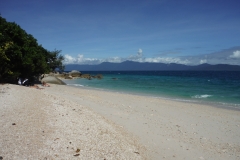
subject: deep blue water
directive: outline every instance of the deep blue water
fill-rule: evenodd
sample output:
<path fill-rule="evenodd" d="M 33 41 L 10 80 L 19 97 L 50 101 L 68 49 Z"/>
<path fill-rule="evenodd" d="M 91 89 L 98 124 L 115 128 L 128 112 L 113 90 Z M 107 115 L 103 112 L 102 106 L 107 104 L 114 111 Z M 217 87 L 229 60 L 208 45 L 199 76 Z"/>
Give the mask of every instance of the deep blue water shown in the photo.
<path fill-rule="evenodd" d="M 228 71 L 114 71 L 110 72 L 104 71 L 106 72 L 81 72 L 84 73 L 88 73 L 92 75 L 101 74 L 103 75 L 103 79 L 99 80 L 95 79 L 91 80 L 83 79 L 66 80 L 67 84 L 75 86 L 83 86 L 88 87 L 128 93 L 148 95 L 150 96 L 167 98 L 187 101 L 202 102 L 211 103 L 215 104 L 240 108 L 240 72 Z"/>

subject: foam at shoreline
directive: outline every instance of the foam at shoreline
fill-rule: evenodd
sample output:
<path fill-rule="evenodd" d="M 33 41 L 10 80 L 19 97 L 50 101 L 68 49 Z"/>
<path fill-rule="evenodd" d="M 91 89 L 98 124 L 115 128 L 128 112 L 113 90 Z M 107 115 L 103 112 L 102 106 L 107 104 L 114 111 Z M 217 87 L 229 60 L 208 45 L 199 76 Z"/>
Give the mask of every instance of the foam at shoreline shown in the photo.
<path fill-rule="evenodd" d="M 90 80 L 84 79 L 79 79 L 67 80 L 67 84 L 68 83 L 80 84 L 88 87 L 99 88 L 116 91 L 136 94 L 140 94 L 167 98 L 199 101 L 199 103 L 203 102 L 210 103 L 217 103 L 214 105 L 221 105 L 225 104 L 236 107 L 238 105 L 240 109 L 240 103 L 239 92 L 240 94 L 239 85 L 240 77 L 238 73 L 232 72 L 191 72 L 186 71 L 180 72 L 165 71 L 150 72 L 139 71 L 119 72 L 104 72 L 88 72 L 91 74 L 102 73 L 104 78 L 100 80 L 94 79 Z"/>
<path fill-rule="evenodd" d="M 103 88 L 99 88 L 88 86 L 87 86 L 80 84 L 68 84 L 69 81 L 71 81 L 71 80 L 67 80 L 67 81 L 63 79 L 64 82 L 69 86 L 79 88 L 87 89 L 92 90 L 96 90 L 109 92 L 125 94 L 136 95 L 145 96 L 150 97 L 163 99 L 175 101 L 192 103 L 199 104 L 214 106 L 215 107 L 228 109 L 233 110 L 240 110 L 240 104 L 229 103 L 221 102 L 204 101 L 200 101 L 203 99 L 206 99 L 213 96 L 214 95 L 206 95 L 208 94 L 200 95 L 196 95 L 191 97 L 191 99 L 187 99 L 176 97 L 172 97 L 165 95 L 160 95 L 148 94 L 140 92 L 119 91 L 117 90 Z"/>

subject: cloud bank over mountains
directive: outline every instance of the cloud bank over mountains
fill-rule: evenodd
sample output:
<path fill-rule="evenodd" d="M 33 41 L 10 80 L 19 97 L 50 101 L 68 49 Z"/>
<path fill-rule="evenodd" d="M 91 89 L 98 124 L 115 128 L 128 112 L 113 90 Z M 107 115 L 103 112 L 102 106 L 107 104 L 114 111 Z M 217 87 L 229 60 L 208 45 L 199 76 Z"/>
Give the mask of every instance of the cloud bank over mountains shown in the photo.
<path fill-rule="evenodd" d="M 235 47 L 228 49 L 222 50 L 220 51 L 207 54 L 203 54 L 195 56 L 189 56 L 173 57 L 169 57 L 159 56 L 150 58 L 144 57 L 142 48 L 141 50 L 140 48 L 137 53 L 133 55 L 131 55 L 127 57 L 111 57 L 103 59 L 93 58 L 85 58 L 83 54 L 79 54 L 77 57 L 73 57 L 67 54 L 64 56 L 65 58 L 64 64 L 87 64 L 92 65 L 99 64 L 105 62 L 120 63 L 126 61 L 142 62 L 157 63 L 164 63 L 168 64 L 173 63 L 188 65 L 197 65 L 206 63 L 211 64 L 223 64 L 240 65 L 240 45 L 239 47 Z"/>
<path fill-rule="evenodd" d="M 229 56 L 231 57 L 229 58 L 240 58 L 240 51 L 238 50 L 232 53 L 234 54 Z"/>

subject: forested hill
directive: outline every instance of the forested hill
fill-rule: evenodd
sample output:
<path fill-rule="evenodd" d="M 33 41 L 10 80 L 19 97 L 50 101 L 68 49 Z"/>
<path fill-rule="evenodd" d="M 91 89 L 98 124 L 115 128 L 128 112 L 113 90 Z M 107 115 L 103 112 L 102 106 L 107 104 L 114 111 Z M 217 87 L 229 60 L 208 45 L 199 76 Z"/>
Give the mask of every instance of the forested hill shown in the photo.
<path fill-rule="evenodd" d="M 240 66 L 238 65 L 218 64 L 217 65 L 203 64 L 195 66 L 190 66 L 179 64 L 172 63 L 168 64 L 160 63 L 144 63 L 129 61 L 124 61 L 126 62 L 118 63 L 114 63 L 106 62 L 96 65 L 85 65 L 71 64 L 65 65 L 65 71 L 77 70 L 82 71 L 152 71 L 157 70 L 155 71 L 160 71 L 189 70 L 193 70 L 212 71 L 240 71 Z"/>

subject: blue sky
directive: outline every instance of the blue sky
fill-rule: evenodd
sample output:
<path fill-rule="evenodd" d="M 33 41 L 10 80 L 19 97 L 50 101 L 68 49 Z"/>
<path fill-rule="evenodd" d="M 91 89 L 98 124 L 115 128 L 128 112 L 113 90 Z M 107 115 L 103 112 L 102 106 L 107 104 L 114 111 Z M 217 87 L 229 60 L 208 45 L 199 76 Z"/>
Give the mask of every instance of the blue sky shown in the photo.
<path fill-rule="evenodd" d="M 21 26 L 26 32 L 33 35 L 43 47 L 51 51 L 55 49 L 62 50 L 61 54 L 65 56 L 65 64 L 73 63 L 84 64 L 95 64 L 107 61 L 110 62 L 121 62 L 127 60 L 146 62 L 181 63 L 191 65 L 195 65 L 203 63 L 209 63 L 240 64 L 240 0 L 133 0 L 47 0 L 26 0 L 22 1 L 16 0 L 0 0 L 0 14 L 10 22 L 15 22 Z"/>

